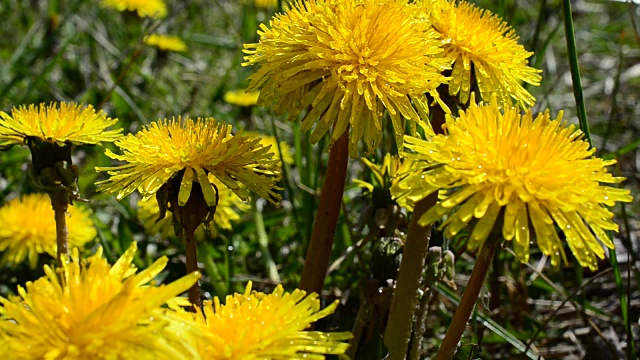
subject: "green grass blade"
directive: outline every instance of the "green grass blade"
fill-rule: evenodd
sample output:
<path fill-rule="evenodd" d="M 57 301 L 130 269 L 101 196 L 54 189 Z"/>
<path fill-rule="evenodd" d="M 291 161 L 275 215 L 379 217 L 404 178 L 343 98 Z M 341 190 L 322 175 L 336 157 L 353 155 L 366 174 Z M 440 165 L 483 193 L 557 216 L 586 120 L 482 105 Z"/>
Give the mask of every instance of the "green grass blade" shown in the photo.
<path fill-rule="evenodd" d="M 592 148 L 592 142 L 588 123 L 587 119 L 585 103 L 581 83 L 574 29 L 572 15 L 571 4 L 570 0 L 563 0 L 563 11 L 565 32 L 570 68 L 572 79 L 575 100 L 576 100 L 577 111 L 581 129 L 584 133 L 586 138 Z"/>
<path fill-rule="evenodd" d="M 613 269 L 618 297 L 620 301 L 621 312 L 628 341 L 627 352 L 627 359 L 635 359 L 635 349 L 633 333 L 631 327 L 626 291 L 625 285 L 621 275 L 620 269 L 615 249 L 609 249 L 610 261 Z M 607 234 L 611 237 L 611 233 Z"/>

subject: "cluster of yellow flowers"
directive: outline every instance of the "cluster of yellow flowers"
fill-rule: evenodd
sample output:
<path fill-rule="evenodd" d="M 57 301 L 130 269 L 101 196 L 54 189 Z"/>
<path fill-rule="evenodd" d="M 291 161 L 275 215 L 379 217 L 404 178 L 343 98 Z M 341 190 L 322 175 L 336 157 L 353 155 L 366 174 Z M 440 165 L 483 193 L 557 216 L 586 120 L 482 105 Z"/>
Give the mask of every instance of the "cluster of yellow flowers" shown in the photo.
<path fill-rule="evenodd" d="M 357 157 L 358 140 L 364 139 L 369 153 L 376 149 L 382 134 L 382 109 L 386 110 L 393 124 L 401 150 L 407 140 L 406 151 L 401 151 L 407 165 L 393 176 L 392 193 L 399 203 L 407 207 L 435 192 L 441 191 L 439 203 L 420 218 L 421 225 L 431 224 L 449 214 L 443 226 L 451 237 L 471 223 L 469 250 L 479 249 L 498 222 L 503 228 L 502 237 L 514 241 L 517 257 L 527 262 L 532 229 L 543 253 L 557 265 L 564 253 L 554 225 L 558 225 L 581 265 L 594 269 L 604 253 L 600 242 L 609 247 L 614 246 L 604 230 L 618 230 L 607 207 L 619 201 L 631 201 L 629 191 L 601 185 L 623 181 L 607 173 L 606 167 L 615 162 L 596 159 L 580 131 L 545 112 L 534 120 L 530 108 L 536 100 L 521 84 L 540 85 L 540 71 L 526 65 L 532 53 L 526 51 L 512 28 L 496 16 L 464 1 L 426 0 L 411 2 L 400 0 L 368 1 L 311 0 L 306 2 L 294 1 L 284 14 L 277 14 L 267 26 L 261 26 L 259 43 L 245 45 L 245 65 L 259 65 L 248 90 L 260 90 L 258 104 L 272 107 L 278 113 L 288 113 L 291 121 L 309 107 L 300 127 L 305 131 L 315 125 L 311 138 L 314 142 L 332 130 L 332 142 L 349 130 L 351 157 Z M 429 101 L 438 103 L 447 114 L 443 133 L 435 134 L 428 122 Z M 378 178 L 392 170 L 390 157 L 379 169 L 364 160 Z M 412 124 L 412 136 L 405 137 L 405 119 Z M 421 139 L 415 131 L 415 123 L 423 127 L 425 136 Z M 445 103 L 462 108 L 457 117 Z M 521 116 L 514 101 L 527 112 Z M 477 103 L 472 92 L 485 101 Z M 443 101 L 444 92 L 454 98 Z M 445 87 L 449 90 L 437 92 L 437 87 Z M 372 185 L 359 182 L 371 191 Z"/>
<path fill-rule="evenodd" d="M 0 341 L 4 342 L 0 352 L 14 359 L 195 359 L 313 359 L 324 358 L 321 354 L 343 354 L 347 345 L 342 341 L 351 338 L 349 333 L 326 333 L 303 331 L 313 322 L 332 313 L 336 307 L 336 303 L 322 310 L 317 296 L 298 291 L 287 293 L 280 286 L 270 294 L 252 291 L 250 282 L 244 293 L 228 297 L 224 306 L 216 297 L 213 305 L 205 302 L 204 311 L 186 313 L 179 307 L 185 305 L 185 299 L 176 297 L 194 284 L 199 277 L 199 273 L 192 273 L 169 284 L 157 286 L 152 281 L 166 266 L 168 259 L 164 256 L 140 273 L 132 263 L 136 250 L 135 242 L 112 267 L 104 260 L 100 247 L 96 254 L 84 260 L 75 252 L 58 270 L 45 266 L 46 276 L 19 288 L 19 295 L 8 299 L 0 297 Z"/>
<path fill-rule="evenodd" d="M 195 313 L 185 313 L 180 307 L 189 305 L 186 299 L 176 297 L 198 282 L 199 272 L 194 272 L 167 285 L 157 286 L 152 281 L 164 268 L 168 260 L 164 256 L 140 273 L 132 263 L 136 250 L 135 242 L 112 267 L 102 256 L 102 248 L 86 260 L 80 257 L 78 248 L 97 236 L 88 211 L 70 206 L 67 226 L 69 233 L 68 241 L 74 248 L 70 257 L 63 254 L 61 264 L 56 269 L 45 265 L 45 276 L 18 289 L 18 296 L 0 299 L 0 338 L 2 354 L 11 354 L 12 359 L 85 359 L 89 358 L 148 359 L 324 358 L 324 354 L 344 354 L 350 333 L 327 333 L 304 331 L 310 324 L 334 311 L 338 303 L 321 310 L 316 294 L 308 296 L 300 290 L 287 294 L 280 286 L 271 294 L 252 291 L 250 282 L 244 294 L 229 297 L 223 306 L 216 297 L 214 307 L 209 303 Z M 155 122 L 135 135 L 119 136 L 120 130 L 104 130 L 118 121 L 81 105 L 63 103 L 46 106 L 13 109 L 12 116 L 0 113 L 0 140 L 5 147 L 39 141 L 64 149 L 74 145 L 93 144 L 114 140 L 123 151 L 123 156 L 107 150 L 107 155 L 127 163 L 104 169 L 112 176 L 99 184 L 103 191 L 114 192 L 121 198 L 136 190 L 144 195 L 140 215 L 147 224 L 165 215 L 152 197 L 179 176 L 175 206 L 187 206 L 197 182 L 206 203 L 215 208 L 212 227 L 228 229 L 239 216 L 234 210 L 246 211 L 250 205 L 242 202 L 250 189 L 276 203 L 281 197 L 275 191 L 280 172 L 280 156 L 272 147 L 281 149 L 284 162 L 293 162 L 288 145 L 282 144 L 278 147 L 274 138 L 248 132 L 232 134 L 230 126 L 211 119 L 174 119 Z M 4 252 L 2 262 L 14 265 L 28 258 L 31 266 L 36 267 L 39 252 L 56 252 L 56 223 L 46 194 L 33 194 L 10 202 L 0 209 L 0 219 L 5 225 L 0 233 L 0 249 Z M 245 325 L 258 325 L 248 334 Z M 31 147 L 33 154 L 42 149 Z"/>

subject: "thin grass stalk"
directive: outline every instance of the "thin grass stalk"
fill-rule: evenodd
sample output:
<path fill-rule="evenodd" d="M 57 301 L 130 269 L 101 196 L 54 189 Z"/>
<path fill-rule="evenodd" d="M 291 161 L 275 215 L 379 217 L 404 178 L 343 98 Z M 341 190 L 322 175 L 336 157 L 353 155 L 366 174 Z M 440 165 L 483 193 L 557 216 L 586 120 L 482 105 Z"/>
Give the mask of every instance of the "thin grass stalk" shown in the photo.
<path fill-rule="evenodd" d="M 103 253 L 110 264 L 114 264 L 117 260 L 113 255 L 113 251 L 102 230 L 100 226 L 96 215 L 94 212 L 91 216 L 94 228 L 96 229 L 97 234 L 100 245 L 103 249 Z"/>
<path fill-rule="evenodd" d="M 590 133 L 589 126 L 587 119 L 585 103 L 581 83 L 575 37 L 572 15 L 571 4 L 570 0 L 563 0 L 563 16 L 565 32 L 565 37 L 567 45 L 568 55 L 573 87 L 580 127 L 589 143 L 590 147 L 593 146 Z"/>
<path fill-rule="evenodd" d="M 453 358 L 458 344 L 464 332 L 481 290 L 488 272 L 493 260 L 494 255 L 500 243 L 500 237 L 490 237 L 481 248 L 476 260 L 473 270 L 448 330 L 436 356 L 434 360 L 448 360 Z"/>
<path fill-rule="evenodd" d="M 361 298 L 360 304 L 354 324 L 352 330 L 353 337 L 351 339 L 349 343 L 349 347 L 345 354 L 349 359 L 355 359 L 361 337 L 364 329 L 370 319 L 370 312 L 372 306 Z"/>
<path fill-rule="evenodd" d="M 268 246 L 269 241 L 264 224 L 262 213 L 258 208 L 256 200 L 254 196 L 252 199 L 252 206 L 254 214 L 254 221 L 256 228 L 256 233 L 261 253 L 265 260 L 265 271 L 268 278 L 274 283 L 278 285 L 281 281 L 277 268 Z"/>
<path fill-rule="evenodd" d="M 625 293 L 619 289 L 625 286 L 623 285 L 621 275 L 619 281 L 617 274 L 615 275 L 619 298 L 621 302 L 621 306 L 627 339 L 627 355 L 628 359 L 636 359 L 637 357 L 632 327 L 628 312 L 631 307 L 631 272 L 633 267 L 636 280 L 640 279 L 639 271 L 634 265 L 639 261 L 631 243 L 631 233 L 629 221 L 625 203 L 621 203 L 621 215 L 622 217 L 624 230 L 623 243 L 627 251 L 627 274 L 626 295 L 626 299 L 620 295 Z M 619 162 L 616 163 L 616 172 L 620 175 L 621 171 Z M 615 251 L 610 250 L 610 256 L 612 252 L 615 256 Z M 636 281 L 638 287 L 640 290 L 640 283 Z M 614 273 L 616 269 L 619 271 L 619 268 L 614 268 Z M 620 280 L 620 285 L 617 284 Z"/>
<path fill-rule="evenodd" d="M 300 289 L 310 292 L 320 293 L 323 286 L 328 267 L 341 207 L 346 178 L 348 158 L 348 130 L 334 143 L 330 151 L 327 171 L 322 190 L 311 237 L 300 282 Z"/>
<path fill-rule="evenodd" d="M 627 359 L 637 359 L 633 355 L 635 352 L 634 339 L 629 316 L 629 308 L 624 281 L 623 281 L 617 256 L 615 249 L 609 249 L 610 260 L 614 274 L 618 298 L 620 302 L 622 318 L 625 326 L 625 330 L 627 337 Z"/>
<path fill-rule="evenodd" d="M 427 321 L 429 310 L 435 291 L 427 287 L 424 292 L 416 318 L 415 329 L 412 334 L 411 347 L 409 355 L 409 360 L 420 360 L 424 339 L 424 335 L 427 329 Z"/>
<path fill-rule="evenodd" d="M 621 203 L 621 216 L 623 221 L 624 235 L 623 240 L 624 238 L 623 244 L 627 250 L 627 254 L 632 258 L 627 262 L 635 266 L 628 266 L 628 272 L 634 271 L 633 272 L 636 279 L 636 286 L 638 291 L 640 292 L 640 270 L 638 269 L 636 264 L 640 263 L 640 260 L 637 255 L 633 248 L 633 244 L 631 242 L 631 229 L 625 203 Z M 629 292 L 631 291 L 631 278 L 629 275 L 628 282 L 628 299 L 632 298 L 631 297 Z M 616 165 L 617 176 L 621 176 L 621 171 L 619 161 Z"/>

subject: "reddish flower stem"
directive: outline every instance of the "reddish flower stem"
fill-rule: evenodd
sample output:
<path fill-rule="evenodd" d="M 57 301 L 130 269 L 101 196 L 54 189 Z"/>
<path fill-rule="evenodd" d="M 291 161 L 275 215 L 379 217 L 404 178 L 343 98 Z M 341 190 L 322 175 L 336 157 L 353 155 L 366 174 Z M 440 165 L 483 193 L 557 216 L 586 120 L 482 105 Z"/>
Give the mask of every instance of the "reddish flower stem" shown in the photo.
<path fill-rule="evenodd" d="M 52 203 L 52 207 L 54 211 L 54 217 L 56 225 L 57 254 L 57 264 L 60 268 L 62 265 L 62 255 L 68 255 L 68 233 L 66 223 L 66 214 L 68 207 L 68 203 L 65 201 L 57 201 L 53 200 Z"/>
<path fill-rule="evenodd" d="M 448 330 L 436 356 L 434 360 L 449 360 L 454 356 L 457 345 L 461 338 L 466 328 L 467 323 L 473 310 L 487 274 L 491 265 L 495 252 L 500 242 L 494 238 L 490 238 L 485 242 L 478 255 L 472 273 Z"/>
<path fill-rule="evenodd" d="M 327 271 L 339 216 L 345 184 L 348 159 L 348 130 L 334 143 L 330 151 L 327 171 L 320 196 L 320 200 L 311 237 L 299 286 L 303 291 L 321 293 Z"/>
<path fill-rule="evenodd" d="M 193 272 L 198 271 L 197 252 L 196 242 L 195 237 L 195 232 L 191 231 L 183 230 L 183 234 L 185 242 L 186 250 L 186 263 L 187 273 L 189 274 Z M 189 309 L 195 312 L 195 308 L 201 308 L 200 285 L 199 279 L 188 291 L 188 297 L 189 301 L 194 307 Z"/>

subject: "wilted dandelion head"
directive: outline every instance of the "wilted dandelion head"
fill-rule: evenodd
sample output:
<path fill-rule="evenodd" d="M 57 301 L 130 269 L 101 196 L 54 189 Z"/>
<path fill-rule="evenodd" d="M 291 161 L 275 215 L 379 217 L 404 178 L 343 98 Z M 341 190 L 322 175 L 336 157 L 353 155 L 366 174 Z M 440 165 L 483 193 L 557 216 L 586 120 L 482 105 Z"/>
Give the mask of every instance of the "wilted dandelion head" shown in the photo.
<path fill-rule="evenodd" d="M 291 293 L 285 292 L 280 285 L 270 295 L 252 290 L 250 281 L 244 293 L 227 296 L 225 304 L 221 304 L 218 298 L 214 298 L 214 302 L 205 302 L 203 313 L 199 309 L 195 320 L 203 325 L 202 337 L 196 339 L 202 359 L 325 359 L 324 354 L 343 354 L 349 345 L 342 341 L 351 338 L 351 333 L 330 333 L 314 331 L 304 331 L 309 325 L 333 312 L 337 306 L 337 302 L 320 311 L 320 304 L 316 294 L 306 295 L 304 291 L 296 290 Z"/>
<path fill-rule="evenodd" d="M 162 19 L 166 17 L 168 12 L 166 4 L 163 0 L 102 0 L 102 6 L 115 9 L 122 12 L 124 11 L 137 12 L 138 16 L 143 18 L 148 17 L 156 19 Z"/>
<path fill-rule="evenodd" d="M 18 199 L 11 200 L 0 209 L 0 250 L 3 254 L 0 263 L 5 264 L 17 265 L 27 259 L 31 268 L 36 268 L 39 254 L 47 253 L 55 257 L 57 248 L 56 237 L 56 227 L 50 198 L 45 194 L 30 194 Z M 68 240 L 70 247 L 83 247 L 86 243 L 95 239 L 97 234 L 96 230 L 90 217 L 89 211 L 77 206 L 70 206 L 67 211 L 68 215 L 66 221 L 68 232 Z"/>
<path fill-rule="evenodd" d="M 18 289 L 20 295 L 7 299 L 0 297 L 0 303 L 3 315 L 0 319 L 0 338 L 4 338 L 7 344 L 1 349 L 13 359 L 192 359 L 196 357 L 195 351 L 185 339 L 190 325 L 184 320 L 184 326 L 170 328 L 170 318 L 160 306 L 186 290 L 197 281 L 198 273 L 193 273 L 164 286 L 154 286 L 148 284 L 166 265 L 167 257 L 160 258 L 147 269 L 136 274 L 137 270 L 132 264 L 136 248 L 135 242 L 112 267 L 101 255 L 101 249 L 93 256 L 86 260 L 81 260 L 76 250 L 72 258 L 73 262 L 63 262 L 63 268 L 56 271 L 45 265 L 45 276 Z"/>
<path fill-rule="evenodd" d="M 350 131 L 350 156 L 357 157 L 357 143 L 363 138 L 370 152 L 380 143 L 382 134 L 381 118 L 385 109 L 389 112 L 399 142 L 405 131 L 405 120 L 411 120 L 414 130 L 417 123 L 428 129 L 427 118 L 428 106 L 427 93 L 439 100 L 435 88 L 447 79 L 440 73 L 447 68 L 448 60 L 442 58 L 442 40 L 427 22 L 415 20 L 411 13 L 415 8 L 404 1 L 388 0 L 337 1 L 333 0 L 320 0 L 302 1 L 297 0 L 282 14 L 276 14 L 267 27 L 261 24 L 259 44 L 245 44 L 245 65 L 259 65 L 257 72 L 251 76 L 249 90 L 260 89 L 259 105 L 270 106 L 279 114 L 288 113 L 291 121 L 304 111 L 308 110 L 301 127 L 302 132 L 312 129 L 311 140 L 314 144 L 333 127 L 332 142 L 336 140 L 346 131 Z"/>
<path fill-rule="evenodd" d="M 240 214 L 249 210 L 252 205 L 242 200 L 231 190 L 209 173 L 209 181 L 217 188 L 219 197 L 213 220 L 208 224 L 209 230 L 204 225 L 198 228 L 195 235 L 196 239 L 201 240 L 205 238 L 204 231 L 210 231 L 211 237 L 217 237 L 219 229 L 231 230 L 233 222 L 240 220 Z M 148 201 L 138 201 L 138 216 L 148 234 L 155 234 L 159 233 L 165 239 L 170 236 L 175 236 L 173 225 L 173 219 L 171 214 L 167 214 L 164 218 L 159 219 L 160 209 L 156 199 L 149 199 Z"/>
<path fill-rule="evenodd" d="M 186 44 L 180 37 L 161 34 L 152 34 L 144 37 L 144 43 L 150 46 L 155 47 L 162 51 L 169 52 L 169 51 L 178 52 L 185 52 L 189 49 Z"/>
<path fill-rule="evenodd" d="M 115 124 L 118 120 L 107 117 L 103 111 L 96 112 L 91 105 L 84 106 L 80 104 L 61 102 L 48 105 L 42 104 L 38 107 L 34 105 L 22 106 L 12 109 L 11 115 L 0 111 L 0 148 L 4 148 L 24 144 L 31 139 L 63 146 L 71 144 L 80 145 L 91 145 L 103 142 L 112 142 L 121 136 L 122 129 L 112 130 L 105 130 L 110 126 Z"/>
<path fill-rule="evenodd" d="M 116 198 L 121 199 L 138 189 L 145 201 L 156 194 L 168 181 L 178 175 L 182 177 L 179 181 L 179 196 L 180 206 L 185 206 L 191 193 L 193 182 L 198 182 L 208 206 L 216 206 L 216 191 L 208 177 L 209 173 L 233 191 L 242 199 L 247 199 L 249 189 L 272 202 L 278 202 L 281 196 L 276 193 L 276 183 L 281 176 L 278 167 L 279 161 L 273 155 L 272 151 L 260 143 L 260 138 L 247 136 L 241 133 L 235 135 L 231 134 L 231 125 L 220 123 L 212 118 L 199 118 L 195 121 L 187 117 L 154 122 L 134 135 L 130 134 L 115 143 L 124 152 L 121 156 L 107 150 L 107 156 L 126 163 L 120 166 L 100 168 L 98 170 L 107 171 L 111 178 L 98 183 L 100 191 L 118 194 Z"/>
<path fill-rule="evenodd" d="M 489 100 L 494 94 L 502 105 L 510 105 L 514 99 L 523 107 L 535 104 L 535 98 L 522 86 L 523 82 L 533 85 L 540 85 L 541 71 L 528 66 L 528 58 L 534 53 L 526 51 L 517 41 L 518 37 L 514 30 L 497 16 L 486 10 L 479 9 L 474 5 L 461 0 L 456 6 L 456 1 L 438 0 L 422 0 L 421 7 L 427 9 L 434 27 L 445 40 L 445 56 L 451 59 L 453 66 L 449 88 L 450 95 L 458 95 L 461 102 L 466 103 L 472 90 L 472 78 L 476 81 L 482 99 Z"/>
<path fill-rule="evenodd" d="M 481 246 L 493 230 L 499 232 L 507 240 L 513 240 L 516 256 L 522 261 L 528 261 L 530 240 L 534 237 L 543 253 L 551 257 L 552 264 L 558 265 L 560 257 L 564 257 L 563 246 L 554 226 L 561 228 L 571 250 L 581 265 L 593 269 L 597 268 L 597 257 L 603 258 L 604 252 L 601 242 L 610 248 L 614 246 L 605 231 L 618 229 L 608 208 L 614 206 L 617 201 L 631 201 L 629 191 L 608 186 L 602 183 L 618 183 L 625 178 L 614 177 L 606 171 L 606 166 L 614 164 L 614 160 L 607 161 L 594 157 L 595 149 L 582 139 L 582 132 L 561 121 L 562 113 L 555 119 L 551 119 L 548 111 L 534 118 L 530 110 L 523 116 L 514 107 L 501 111 L 495 99 L 489 104 L 476 105 L 472 95 L 470 109 L 460 112 L 459 118 L 446 117 L 446 134 L 436 136 L 430 141 L 407 137 L 407 147 L 414 152 L 405 156 L 424 162 L 425 171 L 411 172 L 391 190 L 395 197 L 417 200 L 442 189 L 446 190 L 446 195 L 420 218 L 421 225 L 431 224 L 448 214 L 447 220 L 442 224 L 447 236 L 453 236 L 468 225 L 471 225 L 468 248 L 473 251 Z"/>

